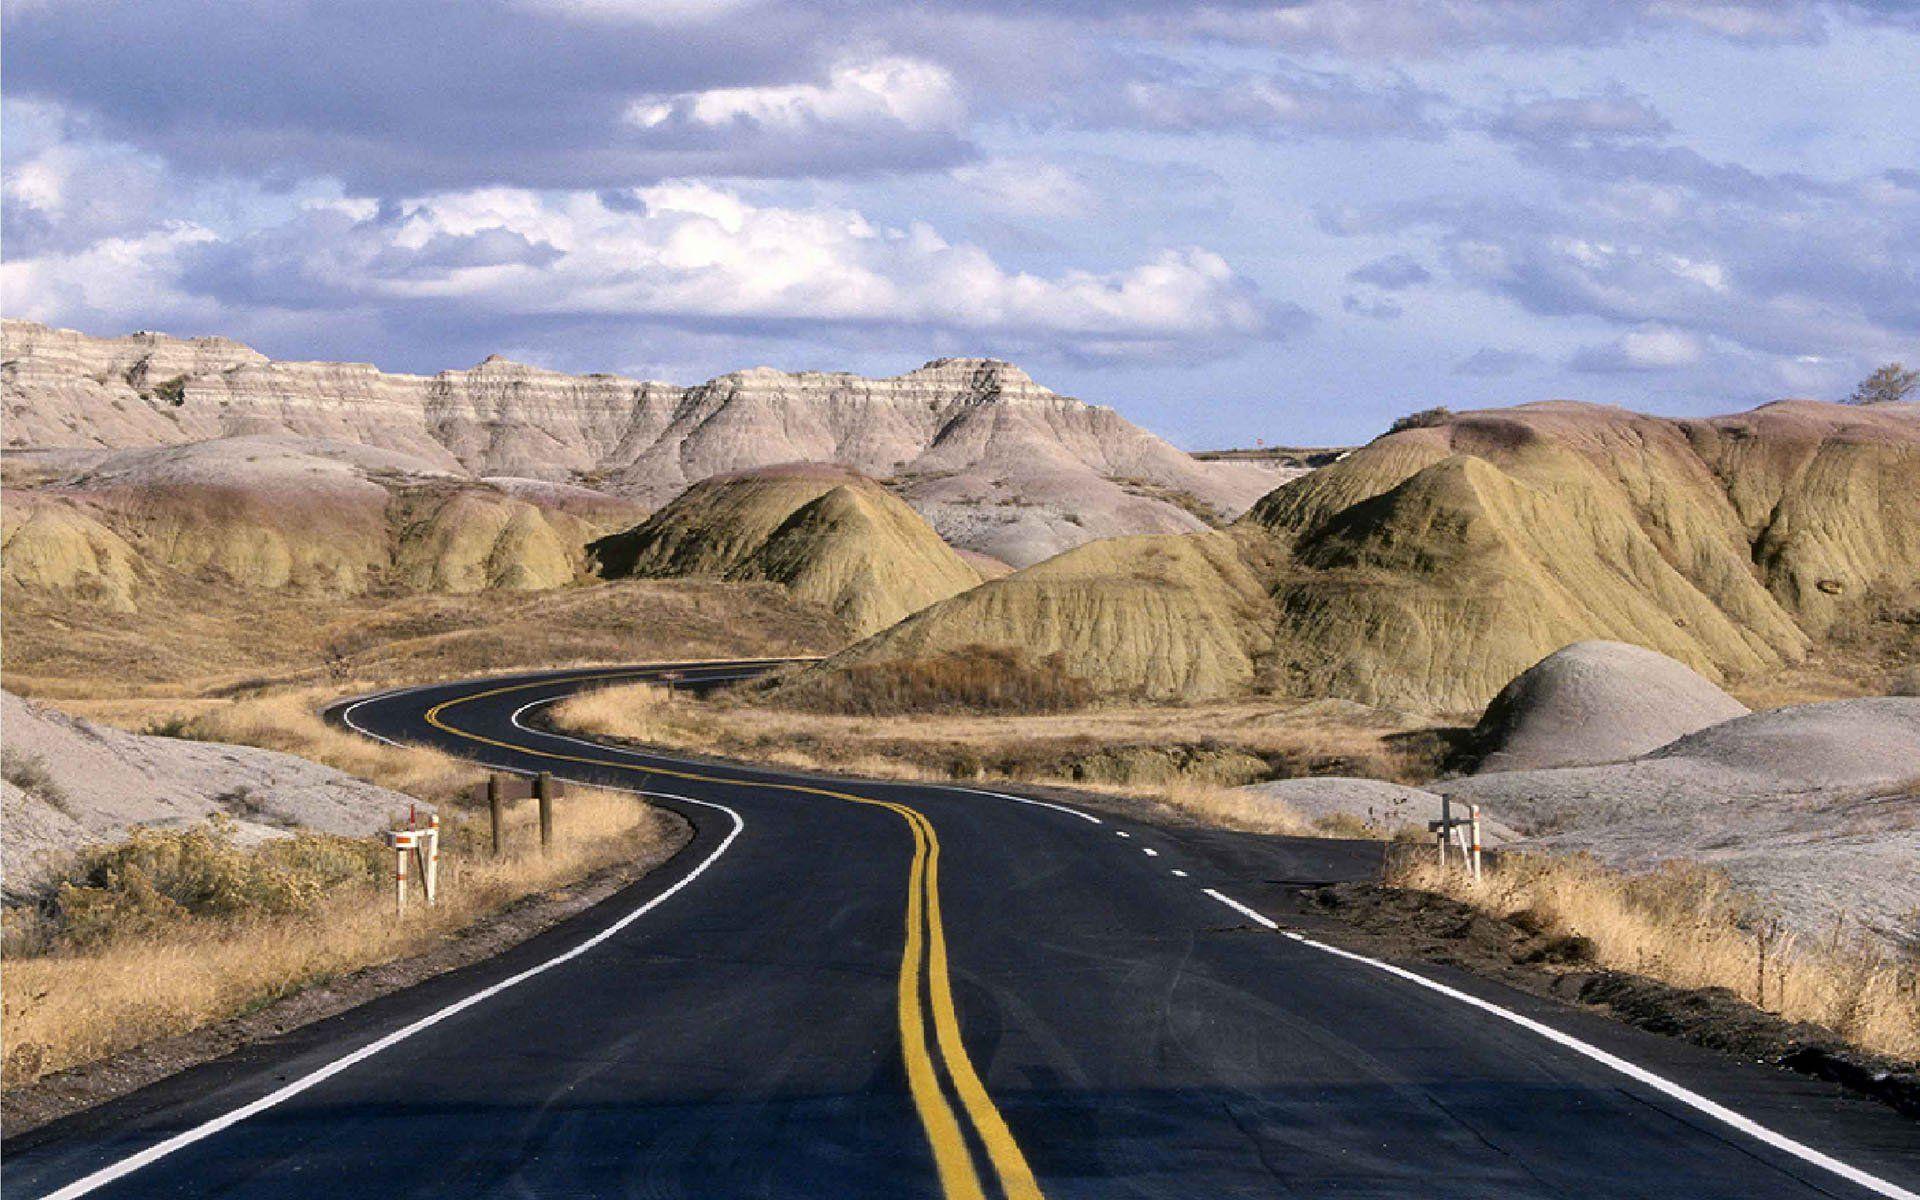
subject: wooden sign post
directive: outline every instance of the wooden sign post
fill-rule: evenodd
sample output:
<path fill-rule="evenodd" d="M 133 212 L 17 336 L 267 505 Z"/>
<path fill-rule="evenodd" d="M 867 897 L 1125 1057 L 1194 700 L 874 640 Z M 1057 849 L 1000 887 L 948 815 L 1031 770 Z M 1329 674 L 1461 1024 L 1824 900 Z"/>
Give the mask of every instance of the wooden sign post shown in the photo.
<path fill-rule="evenodd" d="M 536 777 L 534 789 L 537 802 L 541 846 L 543 854 L 550 851 L 553 831 L 553 808 L 554 778 L 550 772 L 543 771 Z"/>

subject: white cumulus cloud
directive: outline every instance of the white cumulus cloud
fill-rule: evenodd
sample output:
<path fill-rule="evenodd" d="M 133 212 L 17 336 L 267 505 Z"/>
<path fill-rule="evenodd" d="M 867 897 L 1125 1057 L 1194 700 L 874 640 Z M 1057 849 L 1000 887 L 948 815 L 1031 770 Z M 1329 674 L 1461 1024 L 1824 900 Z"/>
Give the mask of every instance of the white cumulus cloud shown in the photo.
<path fill-rule="evenodd" d="M 766 128 L 800 130 L 815 126 L 893 123 L 910 130 L 957 130 L 965 122 L 966 108 L 951 72 L 937 64 L 905 57 L 845 58 L 830 69 L 824 82 L 817 84 L 720 88 L 702 91 L 636 97 L 625 110 L 628 122 L 651 131 L 678 125 L 713 128 L 743 123 Z"/>

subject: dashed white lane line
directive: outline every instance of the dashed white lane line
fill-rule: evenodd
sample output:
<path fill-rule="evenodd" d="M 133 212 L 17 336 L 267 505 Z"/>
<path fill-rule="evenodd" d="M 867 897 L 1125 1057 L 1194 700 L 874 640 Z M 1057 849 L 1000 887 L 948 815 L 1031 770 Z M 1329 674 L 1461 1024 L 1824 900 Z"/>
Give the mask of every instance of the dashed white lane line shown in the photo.
<path fill-rule="evenodd" d="M 1120 831 L 1116 830 L 1116 836 L 1123 838 L 1130 838 L 1131 834 L 1125 831 Z"/>
<path fill-rule="evenodd" d="M 1171 873 L 1174 876 L 1180 878 L 1187 878 L 1189 873 L 1181 869 L 1173 869 Z"/>
<path fill-rule="evenodd" d="M 1920 1200 L 1919 1194 L 1846 1163 L 1762 1125 L 1741 1114 L 1664 1077 L 1562 1031 L 1406 969 L 1318 941 L 1296 931 L 1281 929 L 1275 921 L 1210 887 L 1204 893 L 1263 926 L 1307 947 L 1373 968 L 1482 1011 L 1527 1030 L 1636 1081 L 1776 1149 L 1832 1173 L 1889 1200 Z"/>
<path fill-rule="evenodd" d="M 1159 852 L 1152 848 L 1143 848 L 1143 853 L 1149 857 L 1157 857 Z"/>

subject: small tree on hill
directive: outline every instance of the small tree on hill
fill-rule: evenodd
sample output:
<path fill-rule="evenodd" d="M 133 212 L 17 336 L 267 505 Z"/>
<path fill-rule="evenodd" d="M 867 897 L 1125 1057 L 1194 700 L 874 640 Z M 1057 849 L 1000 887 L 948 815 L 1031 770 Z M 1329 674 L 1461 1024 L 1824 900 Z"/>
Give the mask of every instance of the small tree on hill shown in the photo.
<path fill-rule="evenodd" d="M 1920 388 L 1920 371 L 1906 369 L 1902 363 L 1896 362 L 1881 366 L 1859 384 L 1847 400 L 1849 404 L 1861 405 L 1896 402 L 1905 399 Z"/>

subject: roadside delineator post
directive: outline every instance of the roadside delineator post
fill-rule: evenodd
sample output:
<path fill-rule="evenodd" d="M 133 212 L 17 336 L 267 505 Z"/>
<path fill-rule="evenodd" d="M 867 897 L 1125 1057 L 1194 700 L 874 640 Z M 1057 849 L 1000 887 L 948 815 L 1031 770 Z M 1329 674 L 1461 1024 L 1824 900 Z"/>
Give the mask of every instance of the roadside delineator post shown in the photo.
<path fill-rule="evenodd" d="M 395 879 L 396 912 L 404 912 L 408 901 L 408 861 L 413 858 L 427 904 L 431 906 L 437 905 L 437 873 L 440 817 L 436 814 L 431 817 L 427 829 L 389 830 L 384 837 L 396 854 Z"/>
<path fill-rule="evenodd" d="M 535 779 L 535 795 L 537 801 L 541 851 L 546 854 L 550 849 L 552 840 L 552 823 L 553 777 L 551 772 L 541 771 Z"/>
<path fill-rule="evenodd" d="M 1466 817 L 1457 818 L 1453 816 L 1451 798 L 1443 794 L 1441 818 L 1428 822 L 1429 831 L 1435 835 L 1439 867 L 1444 874 L 1449 860 L 1449 843 L 1453 843 L 1459 851 L 1463 868 L 1476 883 L 1481 878 L 1482 856 L 1480 813 L 1479 804 L 1468 804 Z"/>

